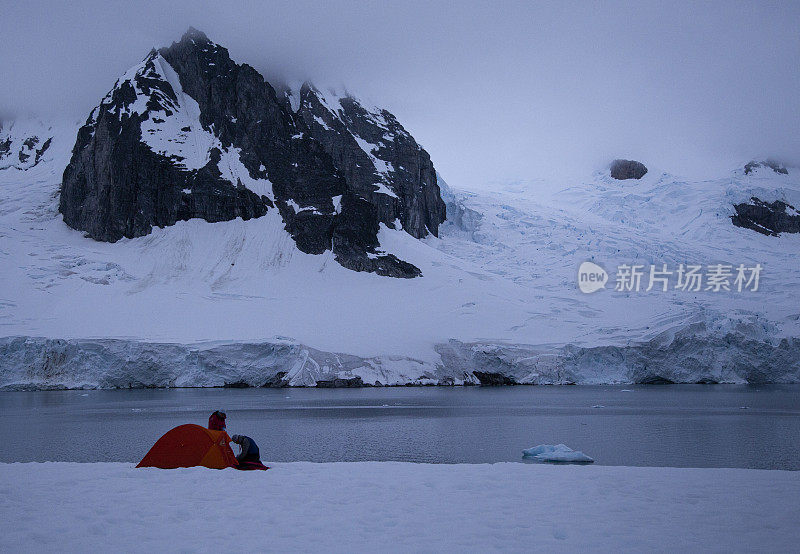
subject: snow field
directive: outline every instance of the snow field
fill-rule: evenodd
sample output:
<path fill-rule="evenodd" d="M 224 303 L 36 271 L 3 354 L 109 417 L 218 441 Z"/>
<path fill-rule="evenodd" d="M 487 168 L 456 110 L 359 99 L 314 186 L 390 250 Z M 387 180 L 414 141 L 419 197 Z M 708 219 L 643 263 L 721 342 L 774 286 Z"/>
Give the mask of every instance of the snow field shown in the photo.
<path fill-rule="evenodd" d="M 800 473 L 756 470 L 570 466 L 507 463 L 476 465 L 442 465 L 374 462 L 319 464 L 301 462 L 276 465 L 266 473 L 194 468 L 177 470 L 135 469 L 131 464 L 105 463 L 0 464 L 0 550 L 5 552 L 118 550 L 131 552 L 174 551 L 307 551 L 344 552 L 379 551 L 520 552 L 524 551 L 781 552 L 795 551 L 800 535 Z"/>

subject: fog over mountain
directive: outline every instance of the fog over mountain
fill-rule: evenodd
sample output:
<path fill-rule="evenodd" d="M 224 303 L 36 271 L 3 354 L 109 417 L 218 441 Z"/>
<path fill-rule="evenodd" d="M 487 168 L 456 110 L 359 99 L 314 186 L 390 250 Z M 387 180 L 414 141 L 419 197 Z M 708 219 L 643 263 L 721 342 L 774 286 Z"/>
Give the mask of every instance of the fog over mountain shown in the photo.
<path fill-rule="evenodd" d="M 130 4 L 103 0 L 68 3 L 3 1 L 0 31 L 4 39 L 0 68 L 0 114 L 4 117 L 33 112 L 51 119 L 54 115 L 82 120 L 113 84 L 122 69 L 135 65 L 150 48 L 168 45 L 190 25 L 204 30 L 211 39 L 226 45 L 235 59 L 251 64 L 267 78 L 310 79 L 321 85 L 347 86 L 354 94 L 390 108 L 430 153 L 438 169 L 451 183 L 466 186 L 540 177 L 563 180 L 584 176 L 616 157 L 628 157 L 670 172 L 700 177 L 718 175 L 752 158 L 771 156 L 797 166 L 800 150 L 800 65 L 800 3 L 730 2 L 665 6 L 654 3 L 618 3 L 402 2 L 389 4 L 366 2 L 186 2 Z"/>

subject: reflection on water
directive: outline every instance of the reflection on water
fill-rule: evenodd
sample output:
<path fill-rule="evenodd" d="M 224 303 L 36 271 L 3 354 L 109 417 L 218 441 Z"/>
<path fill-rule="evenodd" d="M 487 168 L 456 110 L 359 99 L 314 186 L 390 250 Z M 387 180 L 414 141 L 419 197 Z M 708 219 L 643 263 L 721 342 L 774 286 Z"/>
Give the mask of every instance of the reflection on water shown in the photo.
<path fill-rule="evenodd" d="M 1 440 L 0 461 L 138 461 L 164 432 L 182 423 L 206 424 L 209 413 L 217 409 L 227 412 L 229 432 L 251 435 L 261 447 L 262 458 L 268 462 L 390 460 L 447 463 L 474 463 L 522 460 L 522 450 L 538 444 L 565 444 L 594 458 L 597 464 L 800 469 L 800 386 L 783 386 L 672 385 L 664 386 L 613 387 L 609 386 L 476 388 L 472 387 L 325 389 L 182 389 L 160 390 L 13 392 L 0 393 Z"/>

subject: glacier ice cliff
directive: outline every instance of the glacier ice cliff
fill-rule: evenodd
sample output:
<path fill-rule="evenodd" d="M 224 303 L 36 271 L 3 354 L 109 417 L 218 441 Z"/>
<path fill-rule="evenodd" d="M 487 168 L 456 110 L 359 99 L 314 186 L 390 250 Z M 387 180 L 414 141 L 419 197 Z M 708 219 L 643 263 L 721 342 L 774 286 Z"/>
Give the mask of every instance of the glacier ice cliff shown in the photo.
<path fill-rule="evenodd" d="M 546 384 L 769 383 L 800 383 L 800 338 L 773 340 L 759 334 L 746 325 L 720 332 L 701 322 L 680 329 L 662 333 L 648 341 L 619 346 L 566 346 L 550 348 L 483 342 L 466 343 L 454 340 L 435 346 L 441 361 L 434 363 L 401 356 L 367 357 L 320 351 L 286 339 L 254 343 L 214 342 L 191 344 L 160 343 L 115 339 L 75 339 L 69 340 L 29 337 L 8 337 L 0 339 L 0 390 L 21 390 L 88 388 L 200 387 L 244 386 L 261 387 L 292 386 L 343 386 L 519 384 L 542 385 Z"/>

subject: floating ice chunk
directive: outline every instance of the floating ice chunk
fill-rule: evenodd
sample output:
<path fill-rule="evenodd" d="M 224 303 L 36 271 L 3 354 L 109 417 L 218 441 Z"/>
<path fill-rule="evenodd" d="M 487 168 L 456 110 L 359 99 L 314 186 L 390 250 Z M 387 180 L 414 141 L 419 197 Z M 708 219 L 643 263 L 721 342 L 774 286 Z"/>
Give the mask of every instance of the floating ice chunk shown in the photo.
<path fill-rule="evenodd" d="M 563 444 L 553 445 L 542 444 L 528 449 L 523 450 L 523 458 L 533 458 L 539 461 L 550 462 L 568 462 L 591 463 L 595 461 L 580 451 L 575 451 Z"/>

